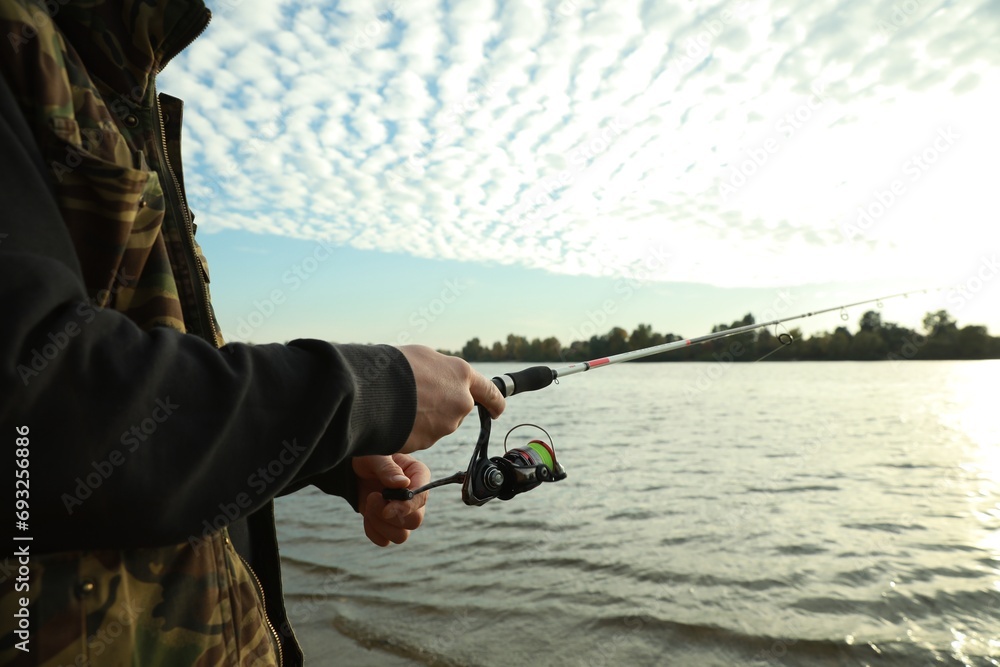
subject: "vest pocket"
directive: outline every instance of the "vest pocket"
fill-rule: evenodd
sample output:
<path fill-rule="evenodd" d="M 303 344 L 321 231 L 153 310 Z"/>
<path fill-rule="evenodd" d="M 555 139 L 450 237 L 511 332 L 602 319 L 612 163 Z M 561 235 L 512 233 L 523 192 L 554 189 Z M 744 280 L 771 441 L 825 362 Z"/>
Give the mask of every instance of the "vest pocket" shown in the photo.
<path fill-rule="evenodd" d="M 81 263 L 89 296 L 98 307 L 112 307 L 123 312 L 129 310 L 135 301 L 139 278 L 147 268 L 152 250 L 162 242 L 161 233 L 165 210 L 165 201 L 157 175 L 147 168 L 142 154 L 120 150 L 119 144 L 97 130 L 81 130 L 74 119 L 56 118 L 50 123 L 53 131 L 44 149 L 60 209 Z"/>

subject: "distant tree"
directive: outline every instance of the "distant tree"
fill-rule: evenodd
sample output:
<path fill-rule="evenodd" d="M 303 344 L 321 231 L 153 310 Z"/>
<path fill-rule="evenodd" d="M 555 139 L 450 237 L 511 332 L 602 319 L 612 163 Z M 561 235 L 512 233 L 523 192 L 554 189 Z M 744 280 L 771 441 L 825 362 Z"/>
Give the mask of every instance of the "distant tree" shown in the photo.
<path fill-rule="evenodd" d="M 920 358 L 933 359 L 964 358 L 960 356 L 958 338 L 958 329 L 956 323 L 945 310 L 940 310 L 934 313 L 927 313 L 923 320 L 924 327 L 928 339 L 920 351 Z"/>
<path fill-rule="evenodd" d="M 763 353 L 775 347 L 780 344 L 775 336 L 771 332 L 769 329 L 762 329 L 758 334 L 757 339 L 758 347 Z"/>
<path fill-rule="evenodd" d="M 540 360 L 545 361 L 551 361 L 560 359 L 562 351 L 561 343 L 556 337 L 548 337 L 541 342 L 541 356 Z"/>
<path fill-rule="evenodd" d="M 857 360 L 873 360 L 886 357 L 887 347 L 883 339 L 873 330 L 861 330 L 853 339 L 850 344 L 850 358 Z"/>
<path fill-rule="evenodd" d="M 743 352 L 735 357 L 740 361 L 752 361 L 767 355 L 768 360 L 907 359 L 973 359 L 1000 358 L 1000 337 L 991 337 L 984 326 L 969 325 L 959 329 L 954 319 L 944 310 L 926 314 L 923 323 L 927 336 L 891 322 L 883 322 L 878 311 L 868 311 L 860 318 L 857 335 L 842 326 L 829 333 L 821 333 L 805 339 L 798 328 L 777 332 L 790 335 L 793 341 L 786 353 L 769 355 L 782 345 L 771 329 L 761 329 L 697 346 L 685 346 L 677 350 L 645 358 L 649 361 L 713 361 L 737 341 L 744 346 Z M 639 324 L 631 334 L 621 327 L 614 327 L 606 334 L 593 336 L 587 341 L 573 341 L 564 349 L 556 337 L 528 339 L 513 333 L 507 336 L 506 344 L 497 340 L 488 351 L 477 337 L 469 340 L 458 354 L 469 361 L 582 361 L 650 347 L 683 339 L 677 335 L 656 333 L 649 324 Z M 750 313 L 729 325 L 715 325 L 715 332 L 756 323 Z"/>
<path fill-rule="evenodd" d="M 986 327 L 970 325 L 961 329 L 957 335 L 957 353 L 961 358 L 968 359 L 982 359 L 989 358 L 990 348 L 990 338 L 988 335 Z"/>
<path fill-rule="evenodd" d="M 880 329 L 882 326 L 881 314 L 876 311 L 866 311 L 860 321 L 859 327 L 861 332 L 873 332 Z"/>
<path fill-rule="evenodd" d="M 513 334 L 509 334 L 507 338 L 507 342 L 505 354 L 505 360 L 523 360 L 527 358 L 527 353 L 529 350 L 529 343 L 525 337 Z"/>
<path fill-rule="evenodd" d="M 649 347 L 653 345 L 652 338 L 653 335 L 652 326 L 648 324 L 639 324 L 629 338 L 630 348 L 633 350 Z"/>
<path fill-rule="evenodd" d="M 831 336 L 828 346 L 828 359 L 843 359 L 847 358 L 850 350 L 851 342 L 853 337 L 847 329 L 843 327 L 838 327 Z"/>
<path fill-rule="evenodd" d="M 608 356 L 609 352 L 609 346 L 607 336 L 601 336 L 593 335 L 588 342 L 588 354 L 593 358 Z"/>
<path fill-rule="evenodd" d="M 924 328 L 931 337 L 950 335 L 957 331 L 956 323 L 945 310 L 940 310 L 935 313 L 927 313 L 923 320 L 923 324 Z"/>
<path fill-rule="evenodd" d="M 914 339 L 915 332 L 909 329 L 890 322 L 885 322 L 878 331 L 886 345 L 887 350 L 891 351 L 900 349 L 909 341 Z"/>
<path fill-rule="evenodd" d="M 488 360 L 489 357 L 486 350 L 482 346 L 478 337 L 476 337 L 467 342 L 461 351 L 460 356 L 467 361 L 483 361 Z"/>
<path fill-rule="evenodd" d="M 563 349 L 559 358 L 565 361 L 582 361 L 592 358 L 590 351 L 589 344 L 584 341 L 573 341 L 568 348 Z"/>
<path fill-rule="evenodd" d="M 629 351 L 629 335 L 627 331 L 620 327 L 615 327 L 608 333 L 608 355 L 620 354 Z"/>

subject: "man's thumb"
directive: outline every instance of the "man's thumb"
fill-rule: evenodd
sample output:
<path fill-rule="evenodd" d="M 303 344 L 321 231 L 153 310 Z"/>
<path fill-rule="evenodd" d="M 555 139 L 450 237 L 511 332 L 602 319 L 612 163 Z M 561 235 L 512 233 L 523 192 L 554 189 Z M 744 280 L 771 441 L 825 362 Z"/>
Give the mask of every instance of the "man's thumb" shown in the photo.
<path fill-rule="evenodd" d="M 387 487 L 392 488 L 404 488 L 408 486 L 410 482 L 409 478 L 405 475 L 401 467 L 390 457 L 380 457 L 375 470 L 376 475 L 380 482 Z"/>

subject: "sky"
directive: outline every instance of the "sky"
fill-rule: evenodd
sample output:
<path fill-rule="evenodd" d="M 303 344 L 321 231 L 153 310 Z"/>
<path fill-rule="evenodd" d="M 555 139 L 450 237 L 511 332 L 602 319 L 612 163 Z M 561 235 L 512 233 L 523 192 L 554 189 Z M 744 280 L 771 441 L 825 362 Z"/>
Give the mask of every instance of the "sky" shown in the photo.
<path fill-rule="evenodd" d="M 1000 228 L 997 224 L 1000 85 L 1000 2 L 861 1 L 601 2 L 584 0 L 327 2 L 263 0 L 208 0 L 215 17 L 204 34 L 161 73 L 158 90 L 184 99 L 184 179 L 211 271 L 214 302 L 226 340 L 262 343 L 308 337 L 345 342 L 420 343 L 455 351 L 474 336 L 489 344 L 512 333 L 568 342 L 647 322 L 657 331 L 692 337 L 752 313 L 761 321 L 911 290 L 933 291 L 882 302 L 883 319 L 919 329 L 924 313 L 945 308 L 962 324 L 982 324 L 1000 336 Z M 856 325 L 869 304 L 797 322 L 806 333 Z"/>

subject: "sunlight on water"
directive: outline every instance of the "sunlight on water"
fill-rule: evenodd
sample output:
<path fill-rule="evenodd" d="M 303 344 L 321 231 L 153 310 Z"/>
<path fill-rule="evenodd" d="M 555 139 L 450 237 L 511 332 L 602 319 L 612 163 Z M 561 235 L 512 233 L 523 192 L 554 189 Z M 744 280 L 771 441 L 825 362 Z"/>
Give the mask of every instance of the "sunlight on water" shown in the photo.
<path fill-rule="evenodd" d="M 980 362 L 973 364 L 954 365 L 946 386 L 950 397 L 948 409 L 940 415 L 942 424 L 963 434 L 983 449 L 983 459 L 994 480 L 1000 482 L 1000 422 L 997 412 L 1000 395 L 1000 364 L 992 362 Z"/>
<path fill-rule="evenodd" d="M 1000 365 L 989 362 L 975 364 L 955 365 L 947 384 L 950 397 L 948 408 L 940 417 L 941 424 L 961 434 L 972 446 L 969 452 L 970 460 L 958 466 L 969 475 L 971 487 L 968 492 L 972 515 L 981 521 L 981 531 L 970 540 L 992 559 L 994 579 L 993 603 L 985 610 L 984 619 L 996 618 L 998 626 L 996 632 L 1000 634 L 1000 569 L 1000 496 L 1000 421 L 997 417 L 997 398 L 1000 394 Z M 951 655 L 963 665 L 977 665 L 977 656 L 985 656 L 999 651 L 1000 641 L 993 637 L 974 637 L 952 626 Z M 998 661 L 990 659 L 989 664 L 998 665 Z"/>

